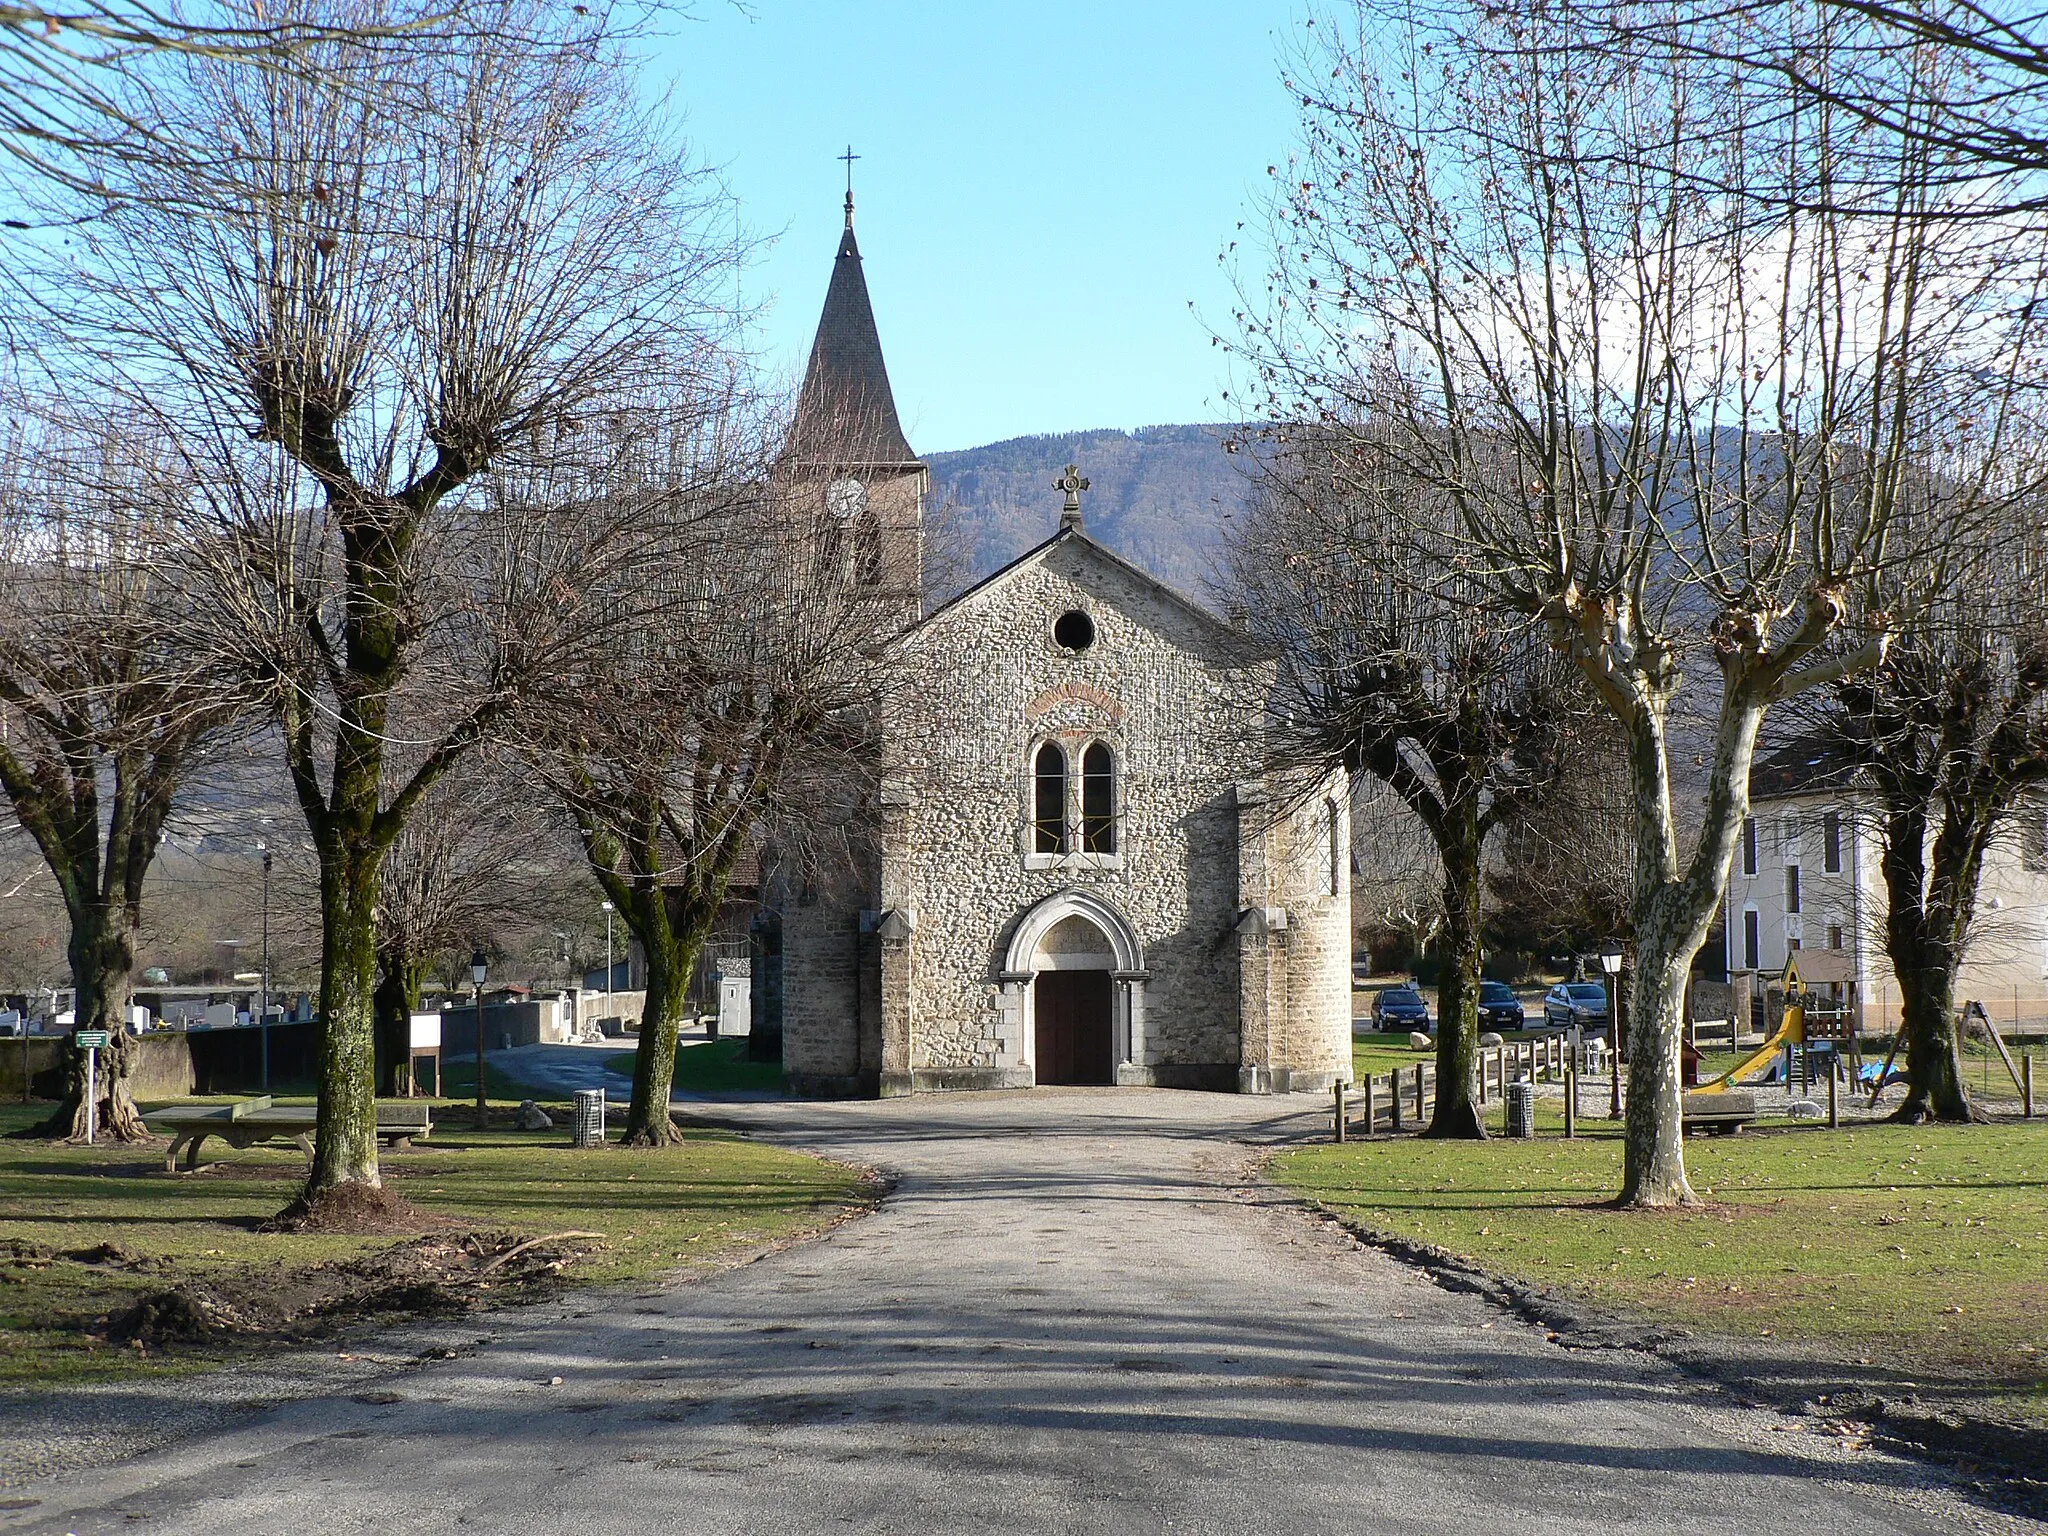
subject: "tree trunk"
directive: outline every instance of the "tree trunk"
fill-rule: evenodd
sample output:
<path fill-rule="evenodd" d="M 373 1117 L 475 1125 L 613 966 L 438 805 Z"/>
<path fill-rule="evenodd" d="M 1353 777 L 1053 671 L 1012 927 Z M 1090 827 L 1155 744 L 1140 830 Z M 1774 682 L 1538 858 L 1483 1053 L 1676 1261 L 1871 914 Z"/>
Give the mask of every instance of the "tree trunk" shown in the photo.
<path fill-rule="evenodd" d="M 1908 1089 L 1905 1101 L 1891 1118 L 1904 1122 L 1973 1123 L 1984 1118 L 1969 1099 L 1961 1057 L 1961 1035 L 1953 997 L 1968 913 L 1973 907 L 1989 825 L 1980 827 L 1965 813 L 1962 796 L 1940 796 L 1942 826 L 1933 841 L 1934 865 L 1931 881 L 1926 863 L 1928 815 L 1937 798 L 1930 787 L 1901 783 L 1886 822 L 1881 868 L 1886 888 L 1886 949 L 1900 987 Z"/>
<path fill-rule="evenodd" d="M 1455 800 L 1444 812 L 1439 848 L 1444 874 L 1444 913 L 1440 949 L 1436 1103 L 1432 1118 L 1423 1135 L 1430 1138 L 1485 1139 L 1485 1132 L 1476 1099 L 1478 981 L 1480 972 L 1481 855 L 1483 832 L 1476 795 Z"/>
<path fill-rule="evenodd" d="M 1685 988 L 1700 941 L 1685 927 L 1674 936 L 1663 925 L 1653 923 L 1648 933 L 1637 924 L 1635 968 L 1629 989 L 1630 1055 L 1625 1125 L 1626 1157 L 1620 1204 L 1638 1206 L 1688 1205 L 1698 1203 L 1685 1172 L 1683 1153 L 1681 1049 Z M 1619 1046 L 1619 1019 L 1609 1020 L 1611 1039 Z"/>
<path fill-rule="evenodd" d="M 321 1069 L 313 1165 L 304 1191 L 308 1198 L 350 1184 L 380 1187 L 376 1132 L 375 1015 L 376 958 L 374 910 L 377 896 L 380 855 L 376 849 L 338 839 L 321 849 L 322 904 Z"/>
<path fill-rule="evenodd" d="M 1904 1123 L 1940 1122 L 1969 1123 L 1984 1119 L 1969 1097 L 1961 1056 L 1961 1032 L 1954 1004 L 1955 963 L 1952 953 L 1937 945 L 1924 943 L 1918 946 L 1920 964 L 1897 969 L 1902 995 L 1902 1022 L 1909 1089 L 1905 1101 L 1891 1118 Z"/>
<path fill-rule="evenodd" d="M 675 1057 L 687 987 L 702 940 L 678 936 L 672 928 L 653 943 L 645 933 L 640 935 L 646 959 L 646 987 L 635 1064 L 632 1096 L 625 1123 L 623 1141 L 626 1146 L 665 1146 L 683 1139 L 669 1112 Z M 659 902 L 663 896 L 657 890 L 650 899 Z"/>
<path fill-rule="evenodd" d="M 134 916 L 121 901 L 94 901 L 75 904 L 71 910 L 68 955 L 75 994 L 74 1031 L 98 1030 L 107 1032 L 109 1045 L 99 1051 L 95 1069 L 95 1136 L 138 1143 L 152 1139 L 131 1092 L 130 1079 L 137 1046 L 126 1030 L 134 955 Z M 39 1128 L 46 1134 L 69 1140 L 83 1140 L 87 1127 L 85 1052 L 74 1048 L 67 1066 L 65 1103 Z"/>
<path fill-rule="evenodd" d="M 1664 706 L 1658 701 L 1627 722 L 1637 848 L 1631 920 L 1635 965 L 1630 991 L 1631 1053 L 1624 1130 L 1623 1206 L 1659 1207 L 1699 1203 L 1686 1175 L 1683 1146 L 1681 1053 L 1685 988 L 1693 961 L 1722 902 L 1739 829 L 1748 808 L 1747 784 L 1761 709 L 1749 705 L 1725 707 L 1717 731 L 1702 826 L 1689 863 L 1681 867 L 1674 818 Z M 1609 1019 L 1610 1034 L 1618 1046 L 1618 1019 Z"/>

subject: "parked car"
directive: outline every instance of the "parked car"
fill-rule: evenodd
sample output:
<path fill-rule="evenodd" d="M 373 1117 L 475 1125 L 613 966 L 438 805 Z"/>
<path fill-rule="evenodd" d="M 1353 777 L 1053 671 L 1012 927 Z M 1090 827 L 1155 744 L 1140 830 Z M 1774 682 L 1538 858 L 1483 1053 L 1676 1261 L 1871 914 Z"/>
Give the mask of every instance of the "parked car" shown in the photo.
<path fill-rule="evenodd" d="M 1481 1029 L 1504 1030 L 1518 1030 L 1524 1027 L 1525 1018 L 1523 1006 L 1509 987 L 1499 981 L 1481 980 L 1478 1001 L 1478 1018 Z"/>
<path fill-rule="evenodd" d="M 1565 982 L 1553 987 L 1546 995 L 1544 1001 L 1544 1022 L 1546 1027 L 1563 1028 L 1576 1024 L 1583 1030 L 1604 1030 L 1607 1023 L 1607 1003 L 1605 986 L 1597 983 Z"/>
<path fill-rule="evenodd" d="M 1433 1028 L 1428 1009 L 1420 995 L 1412 986 L 1398 985 L 1384 988 L 1374 999 L 1371 1016 L 1375 1027 L 1382 1031 L 1428 1031 Z"/>

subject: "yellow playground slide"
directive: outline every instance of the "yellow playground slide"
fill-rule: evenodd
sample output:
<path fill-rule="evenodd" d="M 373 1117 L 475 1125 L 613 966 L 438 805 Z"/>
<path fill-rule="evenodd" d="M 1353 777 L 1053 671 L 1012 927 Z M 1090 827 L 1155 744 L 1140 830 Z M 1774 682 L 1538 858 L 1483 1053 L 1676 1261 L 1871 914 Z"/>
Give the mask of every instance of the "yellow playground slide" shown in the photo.
<path fill-rule="evenodd" d="M 1741 1061 L 1722 1076 L 1691 1091 L 1701 1093 L 1719 1093 L 1736 1084 L 1742 1077 L 1764 1065 L 1788 1045 L 1801 1045 L 1805 1043 L 1803 1006 L 1795 1001 L 1788 1001 L 1779 1028 L 1756 1052 Z"/>

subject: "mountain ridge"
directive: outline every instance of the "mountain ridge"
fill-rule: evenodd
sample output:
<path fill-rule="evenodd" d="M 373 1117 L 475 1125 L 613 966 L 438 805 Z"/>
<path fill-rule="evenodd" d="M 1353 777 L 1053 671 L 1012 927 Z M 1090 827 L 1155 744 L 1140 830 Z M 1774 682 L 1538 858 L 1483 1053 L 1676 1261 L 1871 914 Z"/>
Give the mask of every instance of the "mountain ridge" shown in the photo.
<path fill-rule="evenodd" d="M 955 566 L 945 584 L 956 590 L 1000 568 L 1057 531 L 1063 498 L 1051 482 L 1071 462 L 1091 483 L 1081 502 L 1089 535 L 1181 591 L 1213 605 L 1225 531 L 1245 504 L 1253 483 L 1225 443 L 1233 429 L 1218 424 L 1162 424 L 1128 431 L 1110 428 L 1021 436 L 975 447 L 928 455 L 935 516 Z"/>

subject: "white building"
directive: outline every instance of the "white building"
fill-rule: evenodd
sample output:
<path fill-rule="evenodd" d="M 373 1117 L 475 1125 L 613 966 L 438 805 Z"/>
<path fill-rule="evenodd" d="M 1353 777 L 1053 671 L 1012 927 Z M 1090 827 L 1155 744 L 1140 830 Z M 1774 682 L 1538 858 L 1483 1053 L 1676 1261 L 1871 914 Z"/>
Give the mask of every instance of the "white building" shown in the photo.
<path fill-rule="evenodd" d="M 1752 813 L 1742 830 L 1728 886 L 1726 931 L 1730 974 L 1779 972 L 1791 951 L 1841 951 L 1869 1032 L 1886 1032 L 1898 1023 L 1900 993 L 1883 945 L 1886 904 L 1877 796 L 1853 769 L 1814 744 L 1800 743 L 1760 759 L 1751 775 Z M 2001 1025 L 2048 1016 L 2048 803 L 2030 802 L 1986 851 L 1975 923 L 1957 985 L 1957 1002 L 1978 999 Z"/>

